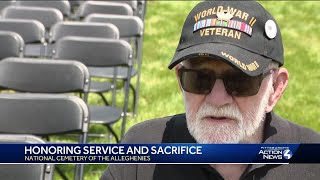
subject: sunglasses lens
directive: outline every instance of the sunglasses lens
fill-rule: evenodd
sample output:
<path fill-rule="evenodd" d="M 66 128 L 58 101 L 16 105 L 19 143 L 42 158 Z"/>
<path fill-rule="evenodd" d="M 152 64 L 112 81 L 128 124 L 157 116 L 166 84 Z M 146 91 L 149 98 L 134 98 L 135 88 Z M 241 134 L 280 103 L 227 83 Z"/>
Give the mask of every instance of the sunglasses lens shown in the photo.
<path fill-rule="evenodd" d="M 196 94 L 209 94 L 213 87 L 216 80 L 215 73 L 209 70 L 200 69 L 202 70 L 189 69 L 181 68 L 179 72 L 180 81 L 183 89 L 188 92 Z M 235 73 L 227 73 L 222 76 L 225 88 L 228 93 L 233 96 L 239 97 L 252 96 L 258 93 L 261 83 L 263 79 L 263 75 L 256 76 L 252 77 L 245 74 L 241 72 Z"/>
<path fill-rule="evenodd" d="M 223 77 L 224 80 L 224 84 L 227 92 L 231 95 L 239 97 L 244 96 L 251 96 L 257 94 L 259 90 L 262 80 L 262 75 L 257 76 L 253 77 L 246 75 L 242 73 L 236 73 L 238 74 L 227 75 Z"/>
<path fill-rule="evenodd" d="M 180 79 L 181 84 L 183 89 L 188 92 L 196 94 L 209 94 L 215 81 L 212 77 L 208 72 L 203 72 L 195 70 L 185 69 L 183 69 L 179 71 Z"/>

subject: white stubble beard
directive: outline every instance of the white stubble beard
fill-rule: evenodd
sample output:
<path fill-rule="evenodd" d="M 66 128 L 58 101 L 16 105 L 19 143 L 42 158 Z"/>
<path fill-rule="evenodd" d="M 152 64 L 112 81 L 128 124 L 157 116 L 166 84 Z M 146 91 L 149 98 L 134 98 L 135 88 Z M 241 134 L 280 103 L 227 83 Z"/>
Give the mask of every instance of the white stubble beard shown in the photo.
<path fill-rule="evenodd" d="M 273 91 L 272 82 L 272 78 L 270 78 L 268 82 L 267 88 L 261 99 L 260 103 L 250 108 L 245 112 L 241 112 L 239 108 L 235 103 L 226 105 L 219 107 L 215 107 L 211 104 L 207 103 L 202 104 L 197 113 L 190 113 L 189 108 L 189 104 L 185 103 L 187 123 L 188 129 L 190 133 L 195 139 L 199 143 L 205 144 L 218 143 L 234 143 L 247 142 L 248 139 L 255 135 L 259 129 L 264 123 L 266 113 L 266 109 L 270 96 Z M 202 119 L 207 116 L 226 117 L 230 119 L 234 119 L 234 122 L 217 124 L 212 125 Z M 186 97 L 185 100 L 186 103 Z"/>

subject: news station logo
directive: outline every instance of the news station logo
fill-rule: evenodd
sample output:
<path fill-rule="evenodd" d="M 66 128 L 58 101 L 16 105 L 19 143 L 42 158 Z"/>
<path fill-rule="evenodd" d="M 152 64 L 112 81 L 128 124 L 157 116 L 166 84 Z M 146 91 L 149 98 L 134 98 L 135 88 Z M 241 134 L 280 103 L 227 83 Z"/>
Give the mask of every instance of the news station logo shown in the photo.
<path fill-rule="evenodd" d="M 261 150 L 259 151 L 259 155 L 262 155 L 262 159 L 267 160 L 280 160 L 284 159 L 288 160 L 292 158 L 293 153 L 292 152 L 289 148 L 290 147 L 261 147 Z"/>
<path fill-rule="evenodd" d="M 291 159 L 291 158 L 293 154 L 289 149 L 285 150 L 284 149 L 283 156 L 286 160 L 287 159 Z"/>

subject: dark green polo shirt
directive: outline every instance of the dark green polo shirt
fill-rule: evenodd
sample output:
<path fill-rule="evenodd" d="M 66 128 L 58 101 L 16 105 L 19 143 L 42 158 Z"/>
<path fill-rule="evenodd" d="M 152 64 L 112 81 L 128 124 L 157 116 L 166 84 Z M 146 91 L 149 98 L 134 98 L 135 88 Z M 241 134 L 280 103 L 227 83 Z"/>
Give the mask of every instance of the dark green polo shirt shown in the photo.
<path fill-rule="evenodd" d="M 122 180 L 192 180 L 207 180 L 212 179 L 216 180 L 223 179 L 219 173 L 208 165 L 176 165 L 172 164 L 164 165 L 139 165 L 110 165 L 101 178 L 103 180 L 111 179 Z M 131 128 L 126 135 L 122 143 L 195 143 L 195 141 L 188 131 L 185 116 L 185 114 L 175 115 L 175 116 L 152 120 L 143 122 Z M 247 180 L 265 179 L 298 180 L 304 179 L 311 180 L 320 179 L 320 164 L 301 164 L 275 165 L 253 164 L 254 165 L 249 165 L 242 175 L 240 179 Z M 263 143 L 320 143 L 320 135 L 312 130 L 308 129 L 292 123 L 277 116 L 273 113 L 268 113 L 266 117 L 264 133 L 264 139 Z"/>

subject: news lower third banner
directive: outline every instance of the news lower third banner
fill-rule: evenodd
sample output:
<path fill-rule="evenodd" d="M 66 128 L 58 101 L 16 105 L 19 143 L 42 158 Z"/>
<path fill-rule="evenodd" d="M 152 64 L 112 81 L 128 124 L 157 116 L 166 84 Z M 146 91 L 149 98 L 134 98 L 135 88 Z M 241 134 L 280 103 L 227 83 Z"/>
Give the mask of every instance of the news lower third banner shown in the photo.
<path fill-rule="evenodd" d="M 140 163 L 147 164 L 195 164 L 230 163 L 242 163 L 249 164 L 253 163 L 274 164 L 301 163 L 320 163 L 320 144 L 0 144 L 0 163 L 28 164 L 29 163 L 49 163 L 56 164 L 71 163 L 92 164 L 101 163 L 114 164 L 118 163 L 125 164 L 136 164 Z"/>

